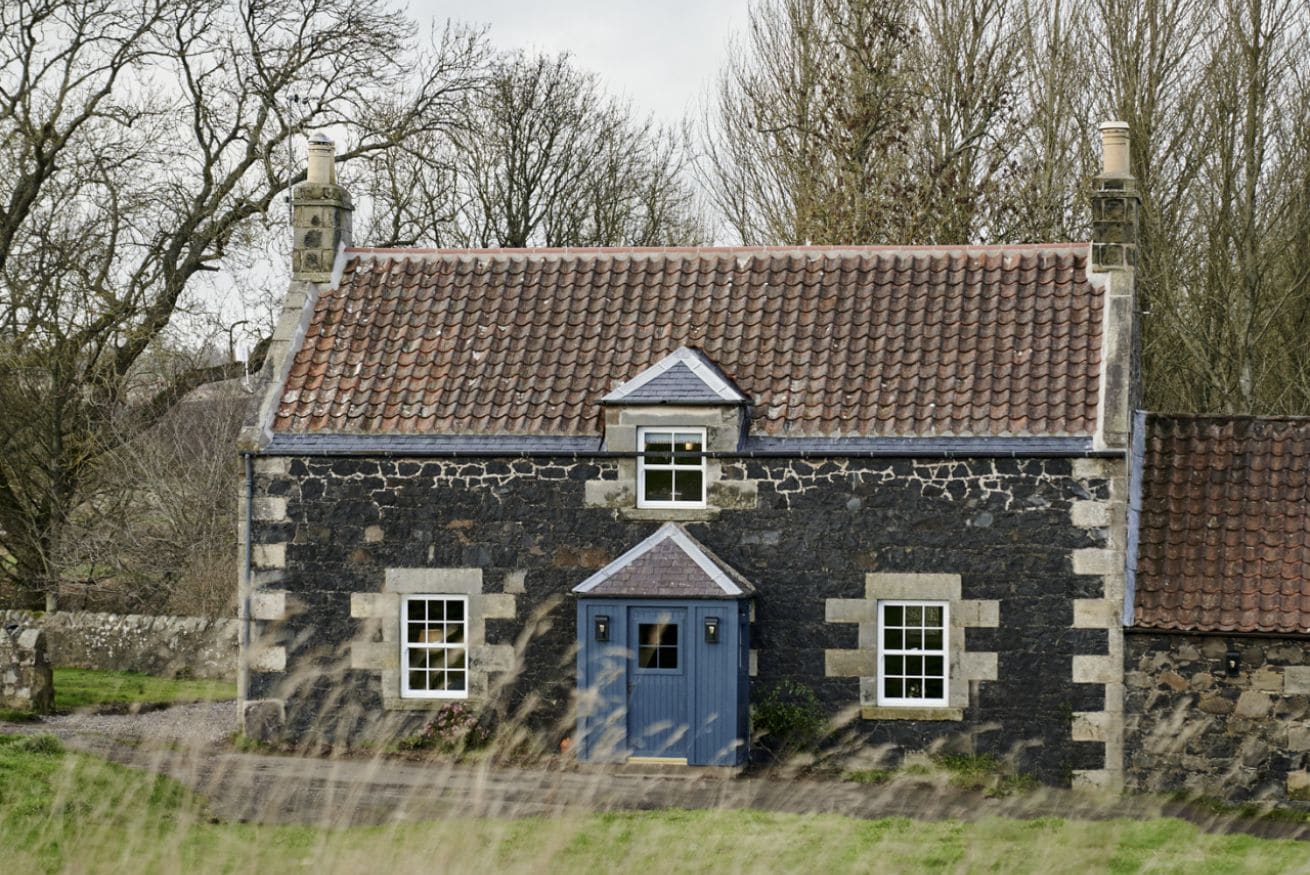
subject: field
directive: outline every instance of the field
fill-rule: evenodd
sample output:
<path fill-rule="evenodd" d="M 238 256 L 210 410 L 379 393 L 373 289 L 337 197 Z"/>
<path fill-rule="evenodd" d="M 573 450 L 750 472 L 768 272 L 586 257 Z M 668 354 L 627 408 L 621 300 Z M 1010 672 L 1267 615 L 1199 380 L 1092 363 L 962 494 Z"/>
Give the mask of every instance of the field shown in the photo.
<path fill-rule="evenodd" d="M 337 829 L 218 822 L 208 814 L 204 800 L 174 782 L 66 750 L 51 736 L 0 735 L 0 848 L 6 849 L 6 872 L 246 872 L 295 870 L 321 872 L 607 872 L 617 870 L 676 872 L 1103 872 L 1258 873 L 1310 871 L 1310 846 L 1297 842 L 1205 833 L 1189 823 L 1171 819 L 1094 821 L 990 818 L 974 821 L 859 820 L 832 814 L 797 815 L 745 810 L 609 812 L 553 818 L 469 817 Z"/>
<path fill-rule="evenodd" d="M 133 672 L 54 668 L 55 708 L 59 711 L 68 711 L 83 708 L 135 704 L 172 704 L 182 702 L 234 699 L 236 695 L 235 684 L 227 681 L 159 677 Z"/>

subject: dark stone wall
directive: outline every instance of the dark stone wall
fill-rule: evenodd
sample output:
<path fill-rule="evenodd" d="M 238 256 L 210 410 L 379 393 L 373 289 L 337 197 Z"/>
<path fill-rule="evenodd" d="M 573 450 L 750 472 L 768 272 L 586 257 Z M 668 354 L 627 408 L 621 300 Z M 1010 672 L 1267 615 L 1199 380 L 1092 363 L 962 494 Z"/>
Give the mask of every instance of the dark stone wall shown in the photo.
<path fill-rule="evenodd" d="M 1182 791 L 1242 802 L 1255 799 L 1310 800 L 1310 641 L 1303 639 L 1234 637 L 1241 664 L 1236 676 L 1226 674 L 1225 657 L 1229 639 L 1222 636 L 1186 636 L 1136 632 L 1126 635 L 1125 716 L 1126 784 L 1137 789 L 1158 792 Z"/>
<path fill-rule="evenodd" d="M 853 721 L 850 731 L 871 743 L 887 744 L 890 757 L 946 739 L 969 750 L 1017 756 L 1020 767 L 1051 783 L 1068 783 L 1073 770 L 1103 768 L 1103 744 L 1070 740 L 1072 714 L 1104 708 L 1104 687 L 1071 682 L 1072 655 L 1108 653 L 1106 631 L 1073 629 L 1072 599 L 1102 597 L 1101 578 L 1072 575 L 1070 550 L 1105 546 L 1106 531 L 1071 526 L 1071 501 L 1109 498 L 1107 481 L 1074 479 L 1070 460 L 832 460 L 753 461 L 726 466 L 725 476 L 760 481 L 756 508 L 724 511 L 712 522 L 687 523 L 688 531 L 752 580 L 758 588 L 752 646 L 759 650 L 757 692 L 788 676 L 808 684 L 833 714 L 859 704 L 858 679 L 824 677 L 824 649 L 857 647 L 857 626 L 824 622 L 826 598 L 863 598 L 866 572 L 961 573 L 964 599 L 999 599 L 1000 628 L 967 630 L 966 650 L 999 652 L 999 681 L 975 684 L 964 722 Z M 518 596 L 517 619 L 487 621 L 487 643 L 513 642 L 536 610 L 548 620 L 530 636 L 523 673 L 497 704 L 511 712 L 529 705 L 535 726 L 556 726 L 567 717 L 574 681 L 574 605 L 567 594 L 573 586 L 652 532 L 660 523 L 624 520 L 615 509 L 585 507 L 584 481 L 616 476 L 612 462 L 528 459 L 453 461 L 295 458 L 288 476 L 258 476 L 255 495 L 287 498 L 288 522 L 252 524 L 254 543 L 287 542 L 287 570 L 273 588 L 287 588 L 299 612 L 260 631 L 288 648 L 288 674 L 252 674 L 248 698 L 286 695 L 292 731 L 320 731 L 326 713 L 370 714 L 382 709 L 377 674 L 342 668 L 362 622 L 350 618 L 350 593 L 378 591 L 387 567 L 482 567 L 486 591 L 499 592 L 508 573 L 526 570 L 526 592 Z M 305 680 L 307 667 L 333 673 L 331 681 Z"/>

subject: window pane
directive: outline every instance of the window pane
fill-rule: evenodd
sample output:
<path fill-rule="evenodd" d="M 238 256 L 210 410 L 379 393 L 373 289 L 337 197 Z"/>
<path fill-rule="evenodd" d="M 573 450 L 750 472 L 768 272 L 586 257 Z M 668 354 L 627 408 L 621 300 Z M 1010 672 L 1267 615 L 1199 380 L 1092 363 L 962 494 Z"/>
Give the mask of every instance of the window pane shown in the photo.
<path fill-rule="evenodd" d="M 466 689 L 466 673 L 462 671 L 452 671 L 447 673 L 446 678 L 445 689 L 453 691 L 462 691 Z"/>
<path fill-rule="evenodd" d="M 942 679 L 931 678 L 925 681 L 924 689 L 926 698 L 935 699 L 941 699 L 944 695 L 944 683 Z"/>
<path fill-rule="evenodd" d="M 678 652 L 676 647 L 663 647 L 659 648 L 659 658 L 658 667 L 664 669 L 678 669 Z"/>
<path fill-rule="evenodd" d="M 646 433 L 644 440 L 644 455 L 646 464 L 665 465 L 673 464 L 673 442 L 669 433 Z"/>
<path fill-rule="evenodd" d="M 639 642 L 644 646 L 655 646 L 659 644 L 660 640 L 660 628 L 659 624 L 653 624 L 643 623 L 639 625 Z"/>
<path fill-rule="evenodd" d="M 449 668 L 461 668 L 465 667 L 466 653 L 463 649 L 451 649 L 446 651 L 446 663 Z"/>
<path fill-rule="evenodd" d="M 674 623 L 660 626 L 660 644 L 667 646 L 676 646 L 678 642 L 678 625 Z"/>
<path fill-rule="evenodd" d="M 675 479 L 676 484 L 675 501 L 699 502 L 703 500 L 703 474 L 699 471 L 677 471 Z"/>
<path fill-rule="evenodd" d="M 890 675 L 900 675 L 904 674 L 904 658 L 900 656 L 888 656 L 884 658 L 884 673 Z"/>
<path fill-rule="evenodd" d="M 930 650 L 941 650 L 943 646 L 943 632 L 939 629 L 930 629 L 923 632 L 924 648 Z"/>
<path fill-rule="evenodd" d="M 923 647 L 923 634 L 922 630 L 916 628 L 907 630 L 905 634 L 905 648 L 912 650 L 921 650 Z"/>
<path fill-rule="evenodd" d="M 425 611 L 426 607 L 426 602 L 421 599 L 412 599 L 407 602 L 407 620 L 413 622 L 421 622 L 425 619 L 426 615 Z"/>
<path fill-rule="evenodd" d="M 421 670 L 412 670 L 409 674 L 409 686 L 411 690 L 425 691 L 429 689 L 427 683 L 428 673 Z"/>
<path fill-rule="evenodd" d="M 920 606 L 907 606 L 905 609 L 905 624 L 908 626 L 921 626 L 923 621 L 923 608 Z"/>
<path fill-rule="evenodd" d="M 451 600 L 445 602 L 445 618 L 447 622 L 458 621 L 462 621 L 464 617 L 464 604 L 462 600 Z"/>
<path fill-rule="evenodd" d="M 903 626 L 904 610 L 901 606 L 887 606 L 884 610 L 884 624 L 887 626 Z"/>
<path fill-rule="evenodd" d="M 639 667 L 644 668 L 653 668 L 658 667 L 657 660 L 658 647 L 643 645 L 639 647 L 638 660 Z"/>
<path fill-rule="evenodd" d="M 646 501 L 672 501 L 674 496 L 673 489 L 673 471 L 646 470 L 644 479 L 645 485 L 644 497 Z"/>
<path fill-rule="evenodd" d="M 675 458 L 675 464 L 700 466 L 703 447 L 699 434 L 678 434 L 673 447 Z"/>
<path fill-rule="evenodd" d="M 928 626 L 942 627 L 942 608 L 939 606 L 926 606 L 924 609 L 924 624 Z"/>
<path fill-rule="evenodd" d="M 907 678 L 905 681 L 905 690 L 904 697 L 910 699 L 918 699 L 924 697 L 923 690 L 923 681 L 919 678 Z"/>
<path fill-rule="evenodd" d="M 452 644 L 464 644 L 464 628 L 462 624 L 458 625 L 448 624 L 445 631 L 445 642 Z"/>
<path fill-rule="evenodd" d="M 416 643 L 422 641 L 426 627 L 420 623 L 407 623 L 406 641 L 410 643 Z"/>
<path fill-rule="evenodd" d="M 902 649 L 904 645 L 904 634 L 902 630 L 889 628 L 884 630 L 884 647 L 891 649 Z"/>
<path fill-rule="evenodd" d="M 884 695 L 890 698 L 901 698 L 903 695 L 903 681 L 899 678 L 888 677 L 884 679 Z"/>
<path fill-rule="evenodd" d="M 905 658 L 906 674 L 911 675 L 922 675 L 923 671 L 923 657 L 917 656 L 908 656 Z"/>
<path fill-rule="evenodd" d="M 944 677 L 944 662 L 943 657 L 938 656 L 925 657 L 925 675 L 932 677 Z"/>

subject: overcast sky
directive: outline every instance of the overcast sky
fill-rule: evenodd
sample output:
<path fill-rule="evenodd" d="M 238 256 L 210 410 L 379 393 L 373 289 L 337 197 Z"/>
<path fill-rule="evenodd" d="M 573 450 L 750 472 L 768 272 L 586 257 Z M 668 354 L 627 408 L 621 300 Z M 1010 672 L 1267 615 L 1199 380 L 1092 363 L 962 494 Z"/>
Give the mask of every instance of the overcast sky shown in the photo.
<path fill-rule="evenodd" d="M 417 17 L 441 21 L 447 18 L 490 26 L 490 39 L 496 47 L 571 53 L 580 68 L 597 73 L 613 95 L 627 98 L 639 114 L 653 113 L 658 120 L 675 124 L 696 105 L 713 81 L 725 56 L 730 36 L 745 26 L 749 0 L 511 0 L 411 0 L 410 12 Z"/>

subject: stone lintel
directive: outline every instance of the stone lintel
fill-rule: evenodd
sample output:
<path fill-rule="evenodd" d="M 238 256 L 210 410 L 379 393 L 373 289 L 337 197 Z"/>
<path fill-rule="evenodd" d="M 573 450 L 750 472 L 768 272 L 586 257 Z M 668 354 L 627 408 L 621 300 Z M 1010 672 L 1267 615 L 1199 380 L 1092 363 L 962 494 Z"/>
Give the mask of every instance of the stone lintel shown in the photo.
<path fill-rule="evenodd" d="M 389 592 L 408 594 L 435 594 L 468 595 L 481 593 L 483 586 L 482 568 L 388 568 L 385 574 L 385 589 Z"/>
<path fill-rule="evenodd" d="M 957 601 L 961 599 L 961 576 L 957 574 L 872 573 L 868 573 L 865 578 L 867 599 L 916 600 L 920 599 Z"/>

